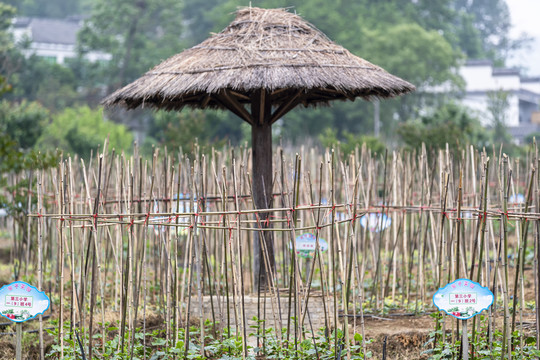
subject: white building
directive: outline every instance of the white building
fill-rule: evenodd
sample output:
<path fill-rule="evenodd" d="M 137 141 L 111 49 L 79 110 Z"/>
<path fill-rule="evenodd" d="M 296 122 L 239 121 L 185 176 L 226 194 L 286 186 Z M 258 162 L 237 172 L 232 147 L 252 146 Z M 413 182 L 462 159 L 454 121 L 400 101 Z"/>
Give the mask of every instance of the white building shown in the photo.
<path fill-rule="evenodd" d="M 507 95 L 508 105 L 506 112 L 506 125 L 511 135 L 520 143 L 529 134 L 540 132 L 540 77 L 530 78 L 521 77 L 518 69 L 502 68 L 494 68 L 491 61 L 483 60 L 470 60 L 460 69 L 460 73 L 466 83 L 466 90 L 462 103 L 473 110 L 485 126 L 490 126 L 492 122 L 492 117 L 488 109 L 489 101 L 489 95 L 499 92 L 503 92 Z"/>
<path fill-rule="evenodd" d="M 76 45 L 77 33 L 82 28 L 82 23 L 81 19 L 69 19 L 63 20 L 59 19 L 37 18 L 14 18 L 12 29 L 15 42 L 26 41 L 30 41 L 30 47 L 22 52 L 27 56 L 34 54 L 59 64 L 63 64 L 66 59 L 77 57 Z M 110 54 L 99 52 L 90 52 L 84 57 L 91 61 L 108 61 L 112 58 Z"/>

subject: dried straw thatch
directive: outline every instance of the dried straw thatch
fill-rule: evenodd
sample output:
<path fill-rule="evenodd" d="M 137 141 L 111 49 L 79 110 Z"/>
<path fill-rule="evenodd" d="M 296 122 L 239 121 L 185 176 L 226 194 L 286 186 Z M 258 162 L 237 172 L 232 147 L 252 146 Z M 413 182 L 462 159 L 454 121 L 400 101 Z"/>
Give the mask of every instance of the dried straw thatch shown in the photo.
<path fill-rule="evenodd" d="M 376 97 L 385 98 L 395 96 L 415 90 L 413 85 L 358 57 L 331 41 L 320 31 L 297 15 L 282 9 L 250 8 L 239 9 L 235 20 L 221 32 L 212 36 L 200 44 L 184 51 L 164 61 L 132 83 L 118 90 L 106 98 L 103 103 L 107 106 L 118 104 L 130 109 L 142 106 L 177 110 L 187 105 L 199 108 L 225 108 L 234 112 L 245 120 L 250 122 L 250 117 L 241 104 L 251 103 L 251 95 L 258 90 L 264 90 L 269 95 L 271 105 L 287 111 L 299 104 L 310 105 L 325 104 L 332 100 Z M 274 121 L 285 112 L 280 111 L 270 122 Z"/>

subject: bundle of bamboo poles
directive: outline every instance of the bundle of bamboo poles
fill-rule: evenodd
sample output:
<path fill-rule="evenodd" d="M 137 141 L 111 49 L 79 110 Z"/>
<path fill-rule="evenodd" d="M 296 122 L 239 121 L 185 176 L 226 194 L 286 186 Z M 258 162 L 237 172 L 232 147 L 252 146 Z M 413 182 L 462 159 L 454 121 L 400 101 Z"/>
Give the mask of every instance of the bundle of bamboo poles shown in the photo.
<path fill-rule="evenodd" d="M 525 158 L 512 160 L 501 152 L 470 149 L 457 153 L 442 150 L 435 154 L 396 151 L 373 155 L 365 146 L 348 155 L 302 147 L 296 152 L 277 148 L 274 157 L 274 180 L 269 209 L 254 209 L 249 166 L 251 153 L 247 148 L 214 150 L 208 154 L 155 152 L 151 159 L 144 159 L 135 148 L 133 156 L 105 150 L 87 162 L 77 158 L 63 158 L 55 169 L 36 171 L 8 178 L 12 184 L 29 179 L 27 229 L 14 231 L 14 257 L 21 259 L 26 273 L 37 272 L 39 286 L 58 298 L 59 342 L 63 344 L 64 323 L 68 321 L 72 329 L 84 333 L 106 332 L 106 323 L 111 318 L 119 320 L 121 349 L 131 347 L 135 330 L 141 323 L 144 331 L 149 313 L 159 313 L 166 329 L 167 340 L 178 341 L 178 328 L 188 327 L 195 317 L 203 330 L 206 317 L 241 334 L 247 354 L 248 328 L 246 297 L 256 296 L 259 304 L 257 314 L 281 341 L 298 341 L 309 335 L 310 310 L 314 295 L 321 296 L 324 325 L 329 329 L 352 327 L 351 331 L 362 333 L 362 345 L 365 351 L 364 308 L 381 311 L 388 297 L 403 310 L 418 314 L 433 310 L 430 300 L 432 293 L 454 279 L 467 277 L 489 287 L 503 306 L 491 308 L 486 320 L 490 331 L 480 336 L 492 336 L 494 328 L 502 325 L 507 353 L 512 349 L 510 334 L 523 319 L 526 301 L 538 300 L 538 267 L 540 228 L 538 157 L 536 149 Z M 262 241 L 263 265 L 271 275 L 268 286 L 256 288 L 252 241 L 263 238 L 265 230 L 274 232 L 275 269 L 271 265 Z M 298 256 L 295 239 L 305 233 L 313 233 L 317 241 L 311 260 Z M 260 225 L 259 213 L 270 212 L 270 230 Z M 85 336 L 90 359 L 94 348 L 104 346 Z M 210 298 L 210 314 L 203 309 L 204 298 Z M 443 318 L 443 329 L 459 325 Z M 480 321 L 474 322 L 472 336 L 478 336 Z M 527 288 L 534 288 L 535 299 L 526 298 Z M 321 251 L 320 238 L 328 242 L 328 251 Z M 534 246 L 533 262 L 524 255 Z M 282 339 L 281 328 L 287 328 L 287 339 Z"/>

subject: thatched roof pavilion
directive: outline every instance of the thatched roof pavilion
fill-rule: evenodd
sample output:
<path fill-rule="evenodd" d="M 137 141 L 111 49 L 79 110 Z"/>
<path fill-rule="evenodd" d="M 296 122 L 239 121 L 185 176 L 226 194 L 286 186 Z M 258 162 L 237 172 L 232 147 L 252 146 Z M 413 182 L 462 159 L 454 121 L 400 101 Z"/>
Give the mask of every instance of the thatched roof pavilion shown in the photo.
<path fill-rule="evenodd" d="M 271 125 L 298 105 L 311 106 L 326 104 L 334 100 L 353 100 L 358 97 L 366 99 L 394 97 L 414 90 L 413 85 L 358 57 L 331 41 L 321 32 L 300 17 L 283 9 L 265 9 L 248 7 L 239 10 L 235 20 L 221 32 L 213 35 L 205 41 L 166 60 L 149 71 L 140 78 L 108 96 L 103 102 L 105 106 L 120 105 L 130 109 L 144 106 L 170 110 L 179 110 L 186 106 L 203 109 L 208 108 L 227 109 L 252 125 L 252 187 L 256 208 L 268 208 L 272 197 L 272 148 Z M 273 244 L 270 232 L 264 232 L 270 269 L 274 267 Z M 261 266 L 261 282 L 266 283 L 265 266 Z M 260 213 L 260 218 L 265 227 L 268 213 Z M 254 246 L 259 247 L 259 241 L 255 239 Z M 256 260 L 255 269 L 259 269 Z"/>
<path fill-rule="evenodd" d="M 103 103 L 108 106 L 118 104 L 130 109 L 147 106 L 171 110 L 180 110 L 186 105 L 198 108 L 217 108 L 230 110 L 246 121 L 253 122 L 252 115 L 241 105 L 250 103 L 254 91 L 264 90 L 271 104 L 275 108 L 269 121 L 273 123 L 289 110 L 299 104 L 308 105 L 325 104 L 332 100 L 352 100 L 357 97 L 368 98 L 376 97 L 383 98 L 393 97 L 414 90 L 414 86 L 363 59 L 351 54 L 348 50 L 332 42 L 320 31 L 297 15 L 281 9 L 243 8 L 237 12 L 236 19 L 221 32 L 212 36 L 203 42 L 172 57 L 153 68 L 136 81 L 118 90 L 106 98 Z"/>

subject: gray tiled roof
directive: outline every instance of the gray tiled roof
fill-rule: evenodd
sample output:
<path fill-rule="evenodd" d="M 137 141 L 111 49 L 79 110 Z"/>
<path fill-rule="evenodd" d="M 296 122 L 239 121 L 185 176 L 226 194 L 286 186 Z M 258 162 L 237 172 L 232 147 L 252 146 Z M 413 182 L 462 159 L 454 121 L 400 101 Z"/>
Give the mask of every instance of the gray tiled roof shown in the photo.
<path fill-rule="evenodd" d="M 57 19 L 35 18 L 17 18 L 14 24 L 14 27 L 30 27 L 31 31 L 32 41 L 36 43 L 65 44 L 63 45 L 75 45 L 76 41 L 76 35 L 81 26 L 78 21 L 74 21 Z"/>
<path fill-rule="evenodd" d="M 492 65 L 492 61 L 483 59 L 468 59 L 465 63 L 466 66 L 490 66 Z"/>
<path fill-rule="evenodd" d="M 526 137 L 527 135 L 540 132 L 540 126 L 536 124 L 529 123 L 525 123 L 518 126 L 510 127 L 508 127 L 508 131 L 512 136 L 521 140 L 522 139 Z"/>
<path fill-rule="evenodd" d="M 506 76 L 510 75 L 512 76 L 516 75 L 519 76 L 520 72 L 520 70 L 516 68 L 493 68 L 492 72 L 493 76 Z"/>

